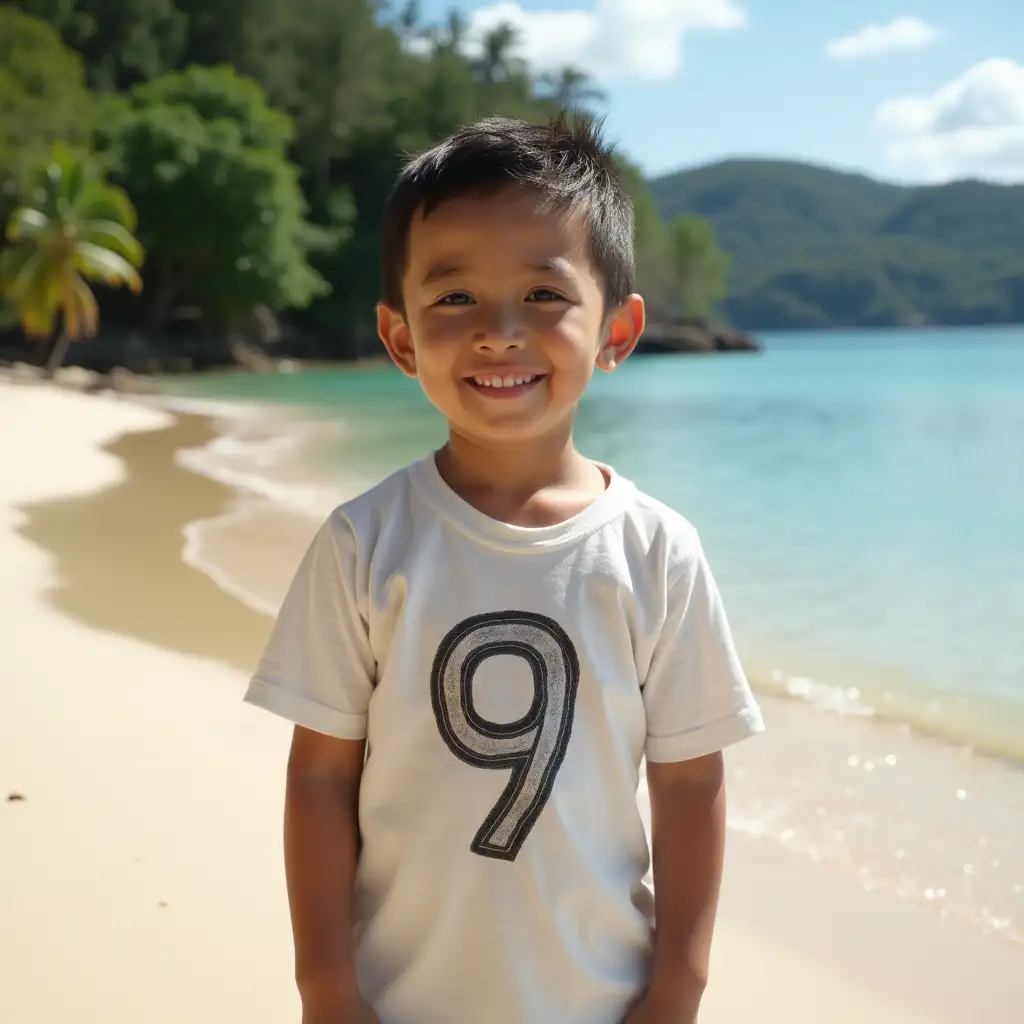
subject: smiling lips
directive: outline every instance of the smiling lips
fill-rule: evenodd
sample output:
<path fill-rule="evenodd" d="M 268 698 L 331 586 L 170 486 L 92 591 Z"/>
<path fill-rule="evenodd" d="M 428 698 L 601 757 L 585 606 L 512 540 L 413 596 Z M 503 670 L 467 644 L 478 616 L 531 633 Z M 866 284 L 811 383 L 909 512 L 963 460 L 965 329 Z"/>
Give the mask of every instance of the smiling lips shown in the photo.
<path fill-rule="evenodd" d="M 544 379 L 544 374 L 519 371 L 498 372 L 492 371 L 478 373 L 466 378 L 467 383 L 477 390 L 482 391 L 493 397 L 510 398 L 525 392 Z"/>

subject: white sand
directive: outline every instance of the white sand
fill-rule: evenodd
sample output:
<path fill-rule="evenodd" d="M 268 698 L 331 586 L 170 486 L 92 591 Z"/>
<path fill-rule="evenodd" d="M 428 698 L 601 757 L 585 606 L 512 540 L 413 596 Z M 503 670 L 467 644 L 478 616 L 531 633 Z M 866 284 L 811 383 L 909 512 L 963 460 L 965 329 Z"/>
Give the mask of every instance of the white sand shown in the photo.
<path fill-rule="evenodd" d="M 0 534 L 0 624 L 0 801 L 13 790 L 25 794 L 24 803 L 0 803 L 0 964 L 0 1020 L 7 1024 L 173 1024 L 286 1022 L 299 1019 L 292 984 L 287 911 L 282 884 L 279 817 L 288 729 L 268 716 L 247 713 L 239 701 L 244 679 L 215 664 L 156 649 L 120 636 L 92 632 L 49 611 L 42 595 L 52 576 L 48 557 L 13 534 L 21 518 L 11 505 L 99 488 L 118 479 L 120 462 L 95 448 L 123 432 L 162 427 L 166 415 L 118 400 L 0 385 Z"/>
<path fill-rule="evenodd" d="M 19 536 L 20 504 L 86 493 L 115 483 L 124 467 L 97 447 L 123 433 L 167 426 L 166 414 L 126 402 L 0 381 L 0 713 L 0 1021 L 4 1024 L 279 1024 L 300 1019 L 291 978 L 291 946 L 283 883 L 280 820 L 288 726 L 240 703 L 246 678 L 218 664 L 92 630 L 52 611 L 45 599 L 54 572 L 51 557 Z M 815 869 L 751 858 L 740 849 L 731 859 L 712 984 L 701 1023 L 922 1024 L 926 1021 L 974 1021 L 970 975 L 960 1003 L 941 986 L 965 961 L 968 974 L 986 964 L 992 976 L 975 980 L 997 990 L 984 1023 L 1019 1021 L 1024 958 L 974 933 L 940 932 L 939 923 L 910 909 L 861 894 L 842 880 L 820 877 L 806 896 L 802 878 Z M 835 937 L 850 928 L 868 928 L 874 948 L 858 959 Z M 937 939 L 912 957 L 901 939 L 923 934 Z M 901 936 L 886 950 L 874 937 Z M 16 790 L 24 802 L 4 802 Z"/>

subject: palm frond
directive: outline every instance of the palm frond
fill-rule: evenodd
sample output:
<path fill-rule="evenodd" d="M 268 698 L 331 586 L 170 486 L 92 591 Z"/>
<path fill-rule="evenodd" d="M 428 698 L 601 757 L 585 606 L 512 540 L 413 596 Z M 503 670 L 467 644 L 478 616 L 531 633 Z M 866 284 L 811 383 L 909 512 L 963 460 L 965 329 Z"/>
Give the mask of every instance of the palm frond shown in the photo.
<path fill-rule="evenodd" d="M 37 175 L 32 202 L 18 209 L 9 220 L 7 235 L 12 245 L 0 255 L 0 290 L 17 312 L 26 335 L 45 338 L 52 334 L 58 312 L 63 313 L 64 343 L 98 331 L 99 311 L 96 298 L 84 279 L 88 277 L 113 286 L 124 285 L 139 293 L 144 285 L 137 269 L 144 261 L 144 248 L 132 234 L 136 224 L 135 210 L 126 193 L 94 176 L 91 166 L 65 146 L 57 145 L 45 167 Z"/>
<path fill-rule="evenodd" d="M 91 337 L 97 333 L 99 322 L 99 314 L 98 305 L 94 295 L 86 283 L 77 273 L 73 273 L 71 286 L 78 306 L 79 321 L 83 335 Z"/>
<path fill-rule="evenodd" d="M 5 252 L 4 275 L 4 286 L 6 294 L 15 302 L 22 303 L 24 297 L 31 289 L 32 282 L 43 276 L 46 259 L 43 251 L 24 243 Z"/>
<path fill-rule="evenodd" d="M 79 299 L 74 284 L 75 279 L 82 280 L 72 267 L 68 266 L 62 276 L 58 306 L 62 313 L 64 335 L 71 340 L 77 340 L 82 336 L 81 309 Z"/>
<path fill-rule="evenodd" d="M 25 243 L 11 246 L 0 253 L 0 293 L 14 299 L 15 286 L 27 261 L 32 257 L 36 250 Z"/>
<path fill-rule="evenodd" d="M 61 165 L 52 159 L 41 172 L 35 198 L 38 208 L 52 218 L 58 216 L 63 190 L 63 177 Z"/>
<path fill-rule="evenodd" d="M 19 242 L 27 238 L 33 238 L 47 230 L 52 224 L 51 220 L 43 211 L 27 207 L 19 207 L 11 216 L 7 225 L 6 235 L 10 242 Z"/>
<path fill-rule="evenodd" d="M 84 220 L 112 221 L 122 226 L 129 232 L 134 232 L 137 221 L 135 210 L 126 193 L 122 189 L 97 180 L 86 183 L 78 198 L 77 210 L 80 217 Z"/>
<path fill-rule="evenodd" d="M 110 250 L 120 255 L 137 268 L 142 265 L 144 258 L 144 250 L 140 242 L 121 224 L 110 220 L 87 221 L 80 241 Z"/>
<path fill-rule="evenodd" d="M 126 285 L 136 294 L 142 290 L 142 279 L 132 265 L 123 257 L 117 253 L 88 242 L 81 242 L 76 245 L 72 258 L 73 265 L 86 277 L 100 280 L 109 285 Z"/>
<path fill-rule="evenodd" d="M 58 306 L 59 288 L 59 277 L 55 283 L 51 276 L 42 271 L 44 261 L 40 260 L 39 272 L 26 274 L 24 269 L 21 276 L 23 283 L 18 289 L 17 298 L 19 314 L 25 333 L 32 337 L 47 337 L 52 334 Z M 26 270 L 30 268 L 31 264 L 26 265 Z M 35 253 L 33 259 L 41 254 Z"/>

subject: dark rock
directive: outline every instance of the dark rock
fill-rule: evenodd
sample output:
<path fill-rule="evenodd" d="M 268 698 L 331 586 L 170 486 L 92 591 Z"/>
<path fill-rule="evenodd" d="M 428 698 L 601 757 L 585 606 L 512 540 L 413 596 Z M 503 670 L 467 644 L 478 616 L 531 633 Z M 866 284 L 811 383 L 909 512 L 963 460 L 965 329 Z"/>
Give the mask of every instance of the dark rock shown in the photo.
<path fill-rule="evenodd" d="M 702 353 L 725 352 L 758 352 L 761 348 L 760 343 L 751 335 L 741 330 L 696 319 L 677 319 L 648 325 L 637 347 L 637 353 Z"/>

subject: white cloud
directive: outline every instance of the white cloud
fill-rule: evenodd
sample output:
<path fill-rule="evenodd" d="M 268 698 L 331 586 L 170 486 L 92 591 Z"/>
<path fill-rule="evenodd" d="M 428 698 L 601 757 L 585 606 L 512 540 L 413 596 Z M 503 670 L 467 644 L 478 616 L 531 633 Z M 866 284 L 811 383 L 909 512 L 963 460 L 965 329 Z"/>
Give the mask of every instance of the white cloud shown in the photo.
<path fill-rule="evenodd" d="M 747 16 L 734 0 L 597 0 L 593 7 L 526 11 L 514 0 L 502 0 L 470 12 L 468 42 L 470 52 L 478 51 L 480 41 L 488 31 L 503 23 L 511 24 L 520 33 L 519 55 L 538 71 L 551 71 L 570 64 L 604 80 L 623 77 L 662 79 L 671 78 L 681 67 L 683 41 L 690 32 L 702 30 L 735 30 L 747 25 Z"/>
<path fill-rule="evenodd" d="M 930 95 L 905 96 L 882 103 L 876 114 L 876 127 L 887 139 L 887 158 L 894 168 L 912 173 L 934 182 L 972 176 L 1005 181 L 1024 181 L 1024 65 L 1009 59 L 995 58 L 981 62 Z"/>
<path fill-rule="evenodd" d="M 918 18 L 906 16 L 897 18 L 887 24 L 871 23 L 852 35 L 832 40 L 826 44 L 825 53 L 831 59 L 849 61 L 903 51 L 922 50 L 932 45 L 945 34 L 937 28 Z"/>

